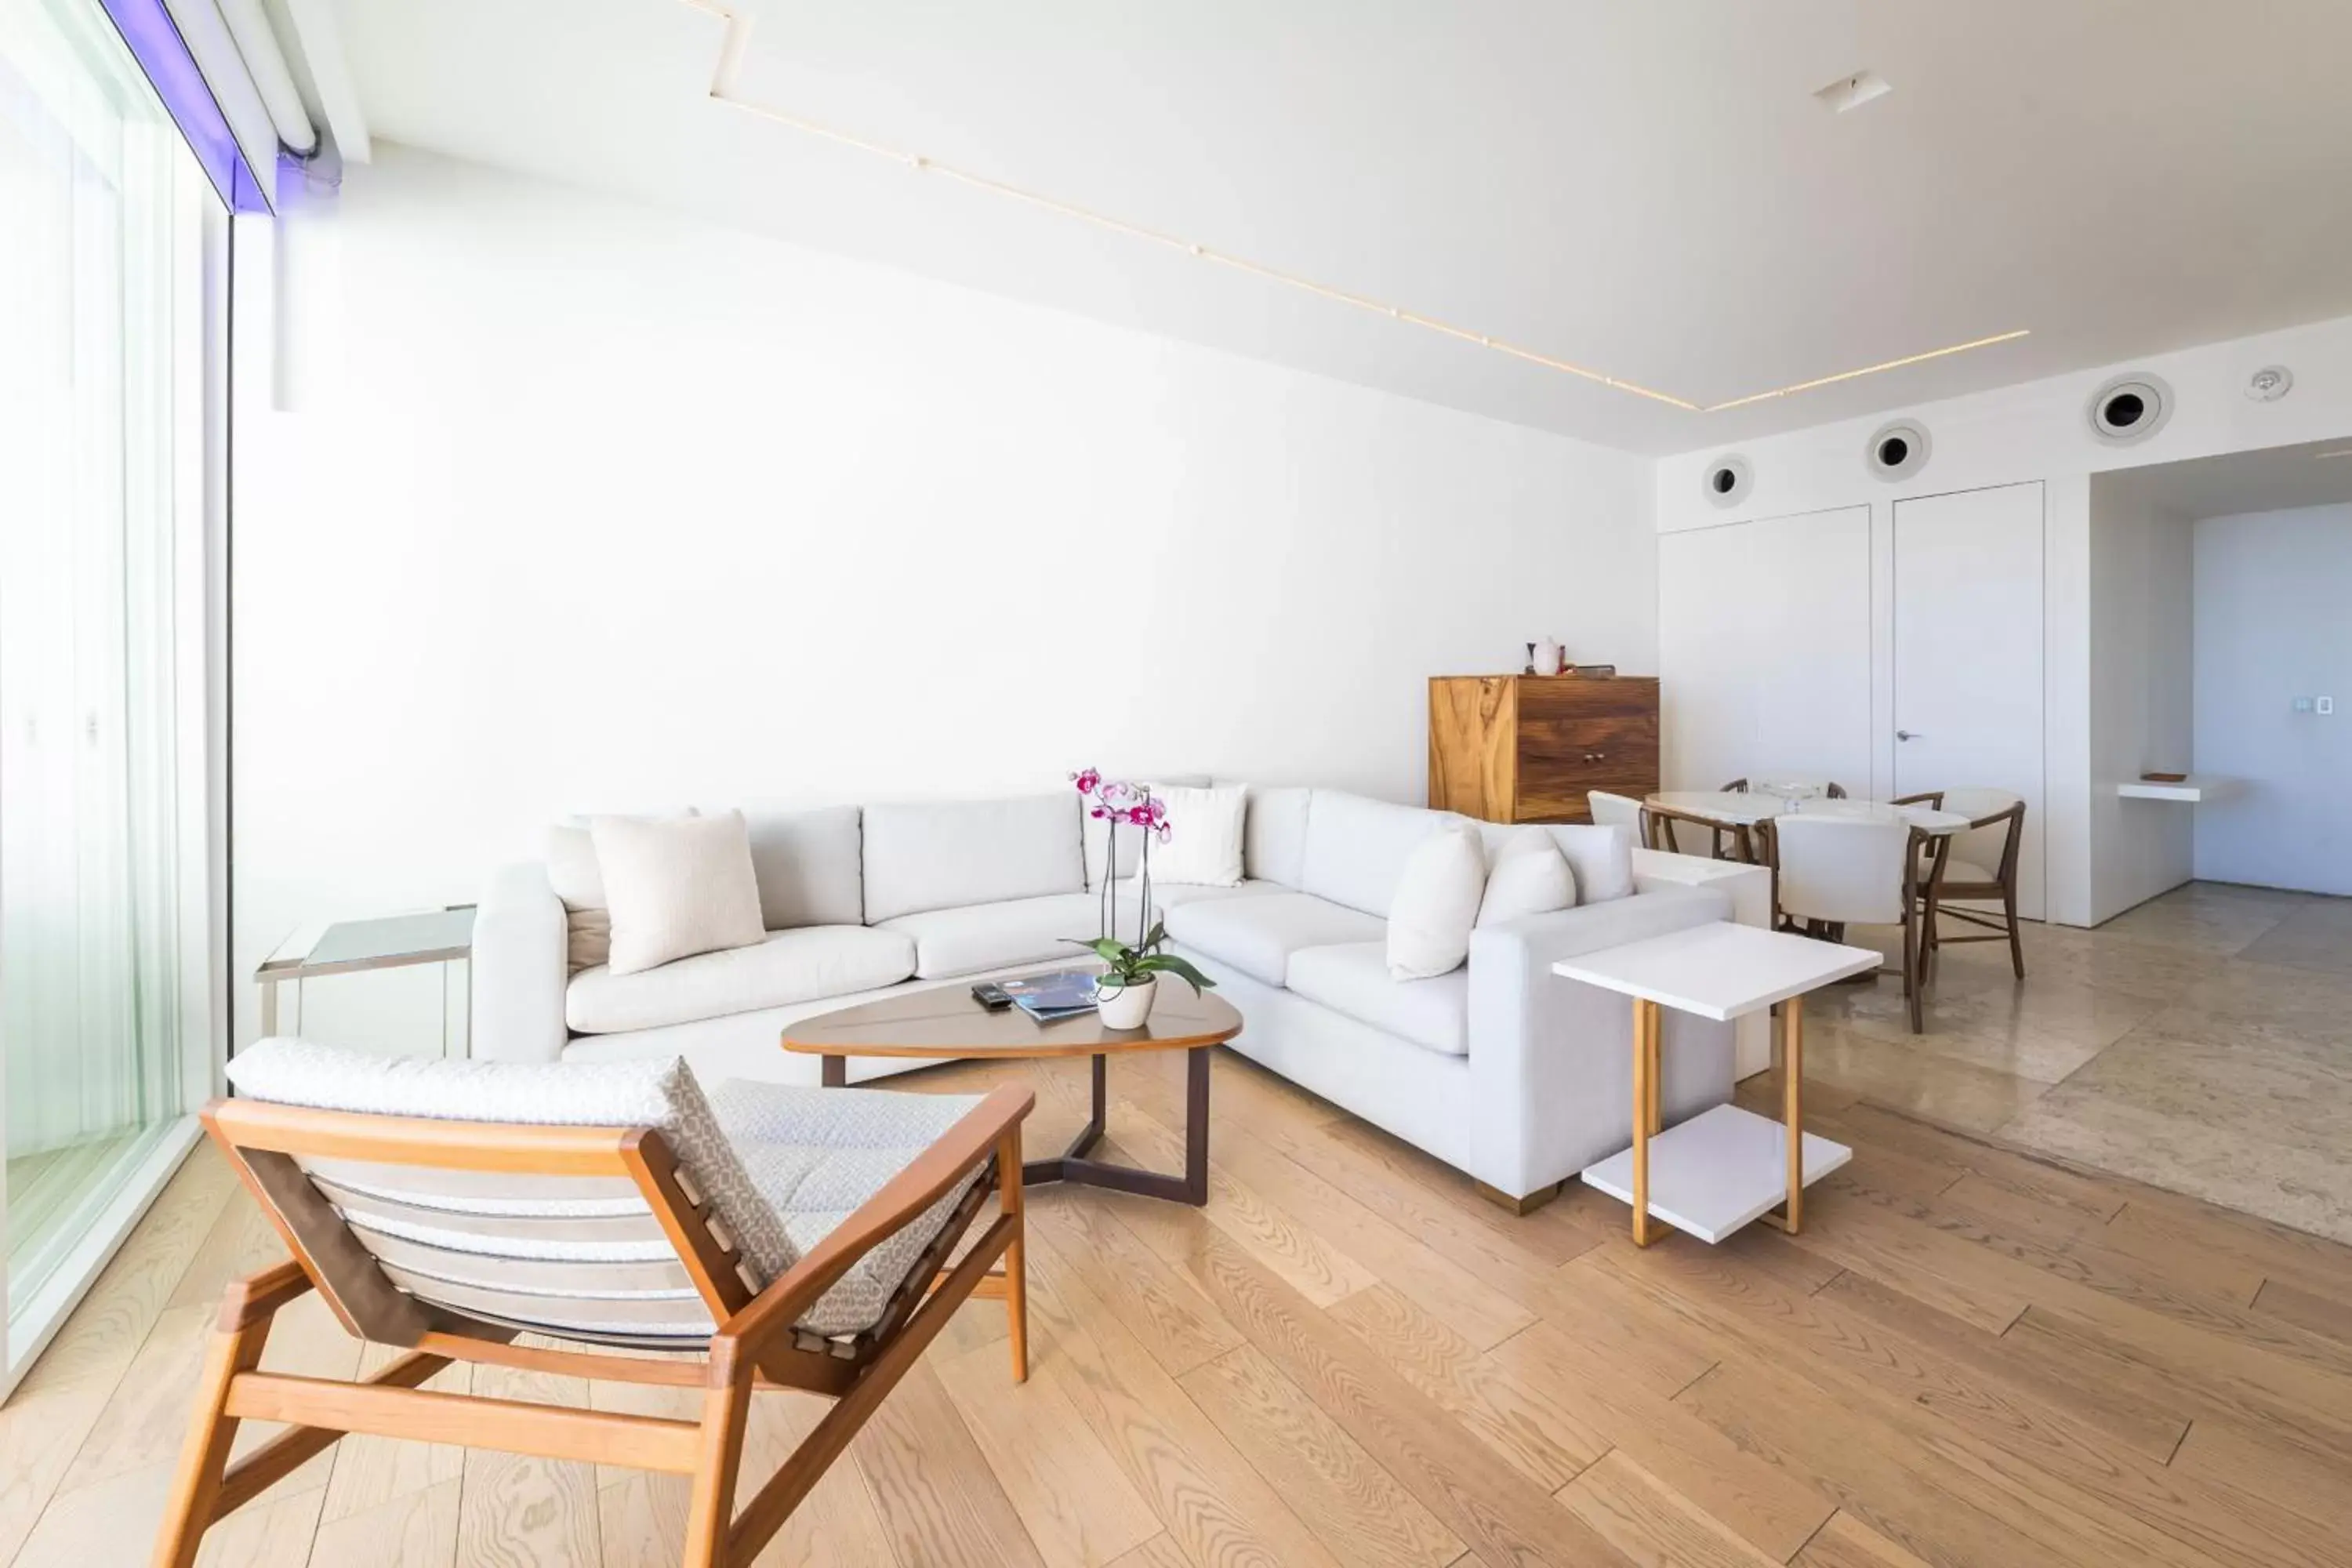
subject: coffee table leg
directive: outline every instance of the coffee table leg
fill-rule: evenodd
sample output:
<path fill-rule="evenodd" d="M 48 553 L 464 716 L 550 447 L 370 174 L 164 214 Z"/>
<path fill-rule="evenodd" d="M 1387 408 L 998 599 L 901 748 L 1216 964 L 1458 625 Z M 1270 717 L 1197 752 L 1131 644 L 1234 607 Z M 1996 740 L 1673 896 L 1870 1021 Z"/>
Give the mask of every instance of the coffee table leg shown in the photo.
<path fill-rule="evenodd" d="M 846 1058 L 835 1055 L 825 1055 L 821 1058 L 821 1083 L 823 1087 L 838 1088 L 846 1086 Z"/>
<path fill-rule="evenodd" d="M 1103 1058 L 1096 1058 L 1096 1092 L 1093 1119 L 1068 1152 L 1057 1158 L 1028 1163 L 1024 1180 L 1031 1185 L 1058 1181 L 1066 1184 L 1102 1187 L 1202 1207 L 1209 1201 L 1209 1158 L 1208 1147 L 1210 1064 L 1207 1047 L 1188 1049 L 1186 1162 L 1181 1174 L 1162 1173 L 1083 1157 L 1082 1151 L 1099 1138 L 1104 1113 Z"/>
<path fill-rule="evenodd" d="M 1650 1117 L 1649 1110 L 1653 1061 L 1652 1034 L 1656 1023 L 1656 1004 L 1638 997 L 1633 1001 L 1633 1190 L 1632 1236 L 1636 1247 L 1647 1247 L 1651 1240 L 1648 1221 Z"/>
<path fill-rule="evenodd" d="M 1206 1047 L 1188 1050 L 1187 1146 L 1185 1174 L 1185 1201 L 1197 1207 L 1208 1203 L 1208 1152 L 1210 1109 L 1210 1052 Z"/>

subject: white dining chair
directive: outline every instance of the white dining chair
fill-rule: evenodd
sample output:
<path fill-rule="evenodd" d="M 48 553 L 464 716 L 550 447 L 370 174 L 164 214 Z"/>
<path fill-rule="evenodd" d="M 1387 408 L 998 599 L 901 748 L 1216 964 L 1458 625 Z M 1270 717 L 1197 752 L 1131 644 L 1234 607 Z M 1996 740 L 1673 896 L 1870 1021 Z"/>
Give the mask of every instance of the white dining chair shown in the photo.
<path fill-rule="evenodd" d="M 1775 818 L 1769 833 L 1779 910 L 1789 928 L 1802 926 L 1808 934 L 1826 934 L 1853 924 L 1899 926 L 1903 933 L 1902 975 L 1912 1032 L 1924 1032 L 1921 860 L 1914 851 L 1914 830 L 1906 823 L 1800 814 Z M 1924 873 L 1931 879 L 1941 863 L 1930 858 Z"/>
<path fill-rule="evenodd" d="M 1633 833 L 1636 844 L 1643 843 L 1642 817 L 1643 803 L 1632 797 L 1596 790 L 1588 793 L 1588 805 L 1591 821 L 1598 826 L 1625 827 Z"/>

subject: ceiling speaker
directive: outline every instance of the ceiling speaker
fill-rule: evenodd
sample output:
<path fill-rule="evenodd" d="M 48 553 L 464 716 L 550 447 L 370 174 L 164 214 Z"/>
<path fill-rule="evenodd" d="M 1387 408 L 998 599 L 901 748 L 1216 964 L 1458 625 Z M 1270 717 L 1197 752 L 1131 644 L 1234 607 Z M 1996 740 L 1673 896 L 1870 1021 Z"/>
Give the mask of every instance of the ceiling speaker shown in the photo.
<path fill-rule="evenodd" d="M 1746 458 L 1736 455 L 1720 458 L 1706 465 L 1702 480 L 1704 492 L 1712 503 L 1720 508 L 1734 508 L 1745 501 L 1752 488 L 1752 473 Z"/>
<path fill-rule="evenodd" d="M 1923 469 L 1931 453 L 1931 441 L 1924 426 L 1908 419 L 1885 425 L 1870 437 L 1864 451 L 1866 464 L 1874 476 L 1893 483 L 1909 479 Z"/>
<path fill-rule="evenodd" d="M 2148 373 L 2127 373 L 2106 381 L 2094 394 L 2085 407 L 2086 419 L 2096 438 L 2115 447 L 2138 444 L 2156 435 L 2170 418 L 2174 398 L 2168 383 Z"/>
<path fill-rule="evenodd" d="M 2269 365 L 2257 370 L 2249 379 L 2244 394 L 2250 400 L 2265 403 L 2277 401 L 2284 396 L 2293 389 L 2294 378 L 2291 369 L 2284 365 Z"/>

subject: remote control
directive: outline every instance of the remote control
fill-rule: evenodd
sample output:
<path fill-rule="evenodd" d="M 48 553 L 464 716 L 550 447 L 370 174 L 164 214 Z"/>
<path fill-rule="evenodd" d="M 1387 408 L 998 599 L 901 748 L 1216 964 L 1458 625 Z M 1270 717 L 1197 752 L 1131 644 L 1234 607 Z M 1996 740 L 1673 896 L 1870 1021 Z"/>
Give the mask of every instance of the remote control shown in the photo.
<path fill-rule="evenodd" d="M 971 987 L 972 997 L 985 1009 L 992 1012 L 1003 1010 L 1013 1005 L 1013 998 L 994 983 L 982 983 Z"/>

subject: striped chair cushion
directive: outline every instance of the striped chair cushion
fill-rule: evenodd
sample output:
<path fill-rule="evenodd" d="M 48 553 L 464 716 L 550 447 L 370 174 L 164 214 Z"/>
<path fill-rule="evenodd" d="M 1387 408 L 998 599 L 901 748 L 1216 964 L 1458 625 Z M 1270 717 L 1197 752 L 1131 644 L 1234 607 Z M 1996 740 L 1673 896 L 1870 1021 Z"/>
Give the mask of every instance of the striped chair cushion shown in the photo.
<path fill-rule="evenodd" d="M 782 1273 L 977 1103 L 978 1098 L 722 1083 L 713 1105 L 681 1059 L 582 1064 L 529 1064 L 396 1058 L 290 1039 L 257 1042 L 229 1063 L 230 1082 L 250 1098 L 328 1110 L 457 1121 L 659 1129 L 743 1261 L 747 1284 L 755 1290 Z M 474 1316 L 555 1331 L 657 1342 L 707 1339 L 715 1325 L 662 1228 L 629 1180 L 455 1171 L 305 1157 L 302 1166 L 396 1285 L 417 1297 Z M 852 1335 L 874 1325 L 979 1173 L 975 1171 L 923 1215 L 875 1247 L 818 1301 L 798 1326 L 820 1337 Z"/>

